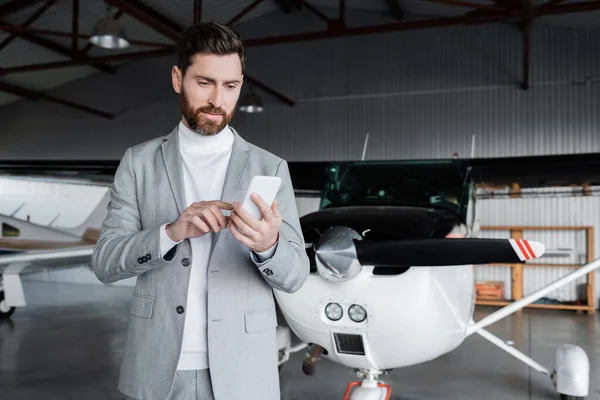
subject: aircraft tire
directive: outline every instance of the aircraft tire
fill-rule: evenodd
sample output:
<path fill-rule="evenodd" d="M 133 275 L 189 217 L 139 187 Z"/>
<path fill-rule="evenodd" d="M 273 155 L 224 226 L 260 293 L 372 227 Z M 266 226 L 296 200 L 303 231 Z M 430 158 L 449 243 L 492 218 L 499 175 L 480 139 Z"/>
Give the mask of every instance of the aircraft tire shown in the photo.
<path fill-rule="evenodd" d="M 15 311 L 15 307 L 12 307 L 7 310 L 9 311 L 5 311 L 5 307 L 1 304 L 4 303 L 5 298 L 3 289 L 0 292 L 0 320 L 9 319 Z"/>

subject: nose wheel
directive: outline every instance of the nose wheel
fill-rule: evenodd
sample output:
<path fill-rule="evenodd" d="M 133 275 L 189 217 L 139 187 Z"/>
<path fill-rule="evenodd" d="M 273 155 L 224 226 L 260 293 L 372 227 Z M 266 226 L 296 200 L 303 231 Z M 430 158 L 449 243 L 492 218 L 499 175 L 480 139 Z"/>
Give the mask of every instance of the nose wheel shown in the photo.
<path fill-rule="evenodd" d="M 362 381 L 355 381 L 348 384 L 343 400 L 389 400 L 391 395 L 392 390 L 390 386 L 379 381 L 380 371 L 358 371 L 358 375 L 364 378 Z"/>

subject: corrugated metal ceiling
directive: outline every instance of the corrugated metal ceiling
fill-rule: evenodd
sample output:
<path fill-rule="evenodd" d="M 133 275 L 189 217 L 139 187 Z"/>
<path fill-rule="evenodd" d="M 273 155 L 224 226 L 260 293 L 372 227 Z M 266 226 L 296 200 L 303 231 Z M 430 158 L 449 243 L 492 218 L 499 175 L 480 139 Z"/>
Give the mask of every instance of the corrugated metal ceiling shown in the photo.
<path fill-rule="evenodd" d="M 71 68 L 12 74 L 1 79 L 7 83 L 35 91 L 43 91 L 98 72 L 95 68 L 87 66 L 69 67 Z M 0 52 L 0 68 L 70 60 L 68 57 L 18 37 Z M 72 0 L 58 0 L 39 18 L 29 27 L 33 29 L 71 32 Z M 143 0 L 143 4 L 155 10 L 160 14 L 184 27 L 193 22 L 193 2 L 188 0 Z M 203 0 L 203 19 L 211 19 L 223 22 L 227 22 L 254 1 L 252 0 Z M 103 1 L 80 0 L 79 19 L 79 33 L 89 34 L 97 21 L 106 15 L 107 7 Z M 125 14 L 120 19 L 130 39 L 169 44 L 173 41 Z M 46 3 L 46 0 L 34 0 L 22 9 L 0 19 L 1 22 L 17 26 L 21 25 Z M 157 48 L 133 45 L 124 50 L 105 50 L 94 46 L 89 52 L 89 56 L 93 57 L 123 53 L 152 50 Z M 278 9 L 279 5 L 270 1 L 263 1 L 241 20 L 248 21 Z M 71 48 L 71 38 L 51 35 L 44 38 L 68 50 Z M 20 99 L 17 96 L 0 92 L 0 105 Z M 87 41 L 81 38 L 78 42 L 79 49 L 85 48 Z M 11 35 L 3 32 L 0 36 L 0 43 Z M 0 6 L 9 3 L 9 0 L 0 0 Z M 110 10 L 113 15 L 117 10 Z M 115 66 L 120 63 L 111 63 Z"/>
<path fill-rule="evenodd" d="M 87 66 L 78 66 L 62 69 L 13 74 L 1 79 L 2 81 L 32 90 L 43 91 L 97 72 L 97 69 Z M 57 61 L 66 61 L 68 57 L 22 39 L 18 38 L 0 52 L 0 68 Z M 67 32 L 71 31 L 72 0 L 56 0 L 52 6 L 30 26 L 31 28 Z M 141 0 L 140 2 L 181 26 L 186 26 L 193 22 L 193 0 Z M 399 4 L 404 14 L 414 16 L 455 16 L 464 14 L 469 9 L 422 0 L 399 0 Z M 227 22 L 245 8 L 254 3 L 254 0 L 203 0 L 202 18 Z M 103 0 L 80 0 L 79 21 L 79 33 L 90 33 L 95 22 L 105 16 L 107 8 Z M 129 38 L 160 43 L 171 43 L 170 39 L 125 14 L 121 18 Z M 556 24 L 587 28 L 600 28 L 600 20 L 597 13 L 581 13 L 564 16 L 556 16 L 544 19 Z M 27 6 L 18 11 L 0 18 L 0 23 L 7 23 L 18 26 L 22 24 L 47 3 L 47 0 L 22 0 L 28 2 Z M 346 8 L 354 10 L 368 10 L 372 14 L 391 15 L 387 0 L 346 0 Z M 281 10 L 280 1 L 264 0 L 239 22 L 246 22 L 272 12 Z M 338 15 L 339 0 L 310 0 L 309 3 L 324 13 L 333 17 Z M 94 47 L 89 51 L 89 56 L 95 56 L 151 50 L 155 48 L 134 45 L 125 50 L 109 51 Z M 51 36 L 43 37 L 67 50 L 71 49 L 71 39 L 67 37 Z M 0 105 L 13 101 L 19 97 L 0 92 Z M 87 40 L 79 40 L 79 50 L 87 45 Z M 12 0 L 0 0 L 0 7 L 14 1 Z M 0 43 L 10 35 L 4 33 L 0 33 Z M 470 0 L 474 3 L 491 4 L 483 0 Z M 541 3 L 546 0 L 535 0 L 533 4 Z"/>

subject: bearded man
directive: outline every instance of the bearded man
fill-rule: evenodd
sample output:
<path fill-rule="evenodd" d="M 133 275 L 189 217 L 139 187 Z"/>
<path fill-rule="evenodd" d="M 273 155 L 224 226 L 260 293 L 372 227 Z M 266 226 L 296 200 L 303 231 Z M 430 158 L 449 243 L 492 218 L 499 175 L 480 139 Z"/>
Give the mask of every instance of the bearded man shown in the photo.
<path fill-rule="evenodd" d="M 129 399 L 157 400 L 194 399 L 239 400 L 251 398 L 266 400 L 280 399 L 276 337 L 277 323 L 273 289 L 291 293 L 299 290 L 308 277 L 309 266 L 298 216 L 291 179 L 286 161 L 244 140 L 229 124 L 234 114 L 243 82 L 246 54 L 242 39 L 229 27 L 214 22 L 202 22 L 185 29 L 177 45 L 178 60 L 171 73 L 173 88 L 180 97 L 182 119 L 170 134 L 127 148 L 115 175 L 107 212 L 92 258 L 92 268 L 100 281 L 107 284 L 131 277 L 137 277 L 129 312 L 129 325 L 118 387 Z M 240 206 L 252 177 L 257 175 L 279 176 L 282 182 L 274 202 L 268 205 L 260 196 L 253 198 L 262 212 L 262 220 L 255 219 Z"/>

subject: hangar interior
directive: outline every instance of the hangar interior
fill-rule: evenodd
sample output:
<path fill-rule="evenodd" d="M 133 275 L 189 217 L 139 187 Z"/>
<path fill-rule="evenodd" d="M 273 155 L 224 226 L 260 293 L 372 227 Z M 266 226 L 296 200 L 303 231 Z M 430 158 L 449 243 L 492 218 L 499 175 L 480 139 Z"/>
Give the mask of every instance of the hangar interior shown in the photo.
<path fill-rule="evenodd" d="M 214 20 L 234 27 L 246 41 L 248 55 L 240 104 L 257 100 L 262 112 L 236 111 L 231 124 L 244 139 L 288 161 L 296 192 L 296 204 L 300 218 L 320 209 L 325 164 L 336 162 L 415 162 L 469 160 L 494 172 L 473 183 L 476 238 L 523 239 L 545 243 L 547 255 L 528 262 L 474 265 L 475 322 L 600 258 L 600 2 L 593 0 L 183 0 L 1 0 L 0 13 L 0 215 L 81 236 L 102 225 L 110 192 L 110 176 L 129 147 L 171 132 L 181 120 L 180 99 L 171 84 L 175 42 L 184 28 L 197 21 Z M 0 391 L 15 399 L 121 399 L 116 387 L 135 277 L 104 286 L 86 264 L 67 269 L 48 269 L 22 278 L 28 305 L 0 323 Z M 394 387 L 390 399 L 560 399 L 552 380 L 475 335 L 452 351 L 428 361 L 390 371 L 382 379 Z M 507 343 L 551 369 L 558 346 L 570 343 L 582 347 L 590 360 L 589 394 L 564 399 L 600 399 L 600 275 L 594 270 L 550 292 L 523 309 L 487 327 Z M 307 351 L 292 353 L 280 372 L 282 399 L 341 398 L 348 383 L 357 378 L 351 368 L 323 358 L 314 376 L 306 376 L 300 368 Z M 123 29 L 129 47 L 108 49 L 90 43 L 96 24 L 107 16 Z M 2 223 L 0 250 L 16 234 L 9 223 Z M 88 171 L 92 181 L 80 182 Z M 438 316 L 421 314 L 423 321 Z"/>

